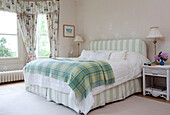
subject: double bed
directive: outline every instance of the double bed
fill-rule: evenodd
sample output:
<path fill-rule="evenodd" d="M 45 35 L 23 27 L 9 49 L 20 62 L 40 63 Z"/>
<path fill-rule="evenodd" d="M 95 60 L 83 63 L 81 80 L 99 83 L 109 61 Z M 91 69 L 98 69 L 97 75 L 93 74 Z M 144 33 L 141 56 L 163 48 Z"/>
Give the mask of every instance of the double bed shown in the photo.
<path fill-rule="evenodd" d="M 106 58 L 106 52 L 110 52 L 109 56 L 111 56 L 114 51 L 113 60 L 106 59 L 101 61 L 106 62 L 113 71 L 113 78 L 109 84 L 105 85 L 100 85 L 89 90 L 86 96 L 81 99 L 77 99 L 76 91 L 71 87 L 69 83 L 70 79 L 66 82 L 62 81 L 62 80 L 51 77 L 51 73 L 47 75 L 34 72 L 27 70 L 31 65 L 32 63 L 41 63 L 37 60 L 27 64 L 24 68 L 24 74 L 26 89 L 28 91 L 39 95 L 45 98 L 49 101 L 53 101 L 59 104 L 62 104 L 70 108 L 79 113 L 87 114 L 91 110 L 98 107 L 103 106 L 108 103 L 124 99 L 129 96 L 138 92 L 141 92 L 141 79 L 142 67 L 143 63 L 148 61 L 146 57 L 147 55 L 145 42 L 140 39 L 131 39 L 127 40 L 110 40 L 94 41 L 90 42 L 89 47 L 89 51 L 95 52 L 99 52 L 104 54 Z M 54 61 L 56 60 L 59 61 L 63 64 L 66 62 L 71 63 L 75 62 L 76 63 L 87 61 L 87 63 L 93 62 L 94 63 L 98 62 L 94 60 L 100 59 L 101 56 L 94 55 L 92 59 L 86 59 L 81 56 L 79 58 L 61 59 L 50 59 Z M 120 60 L 120 56 L 118 55 L 125 52 L 126 59 Z M 35 69 L 39 67 L 38 64 L 33 68 Z M 45 61 L 44 59 L 39 61 Z M 65 68 L 65 65 L 61 67 Z M 48 67 L 47 69 L 51 71 Z M 90 56 L 85 56 L 88 57 Z"/>

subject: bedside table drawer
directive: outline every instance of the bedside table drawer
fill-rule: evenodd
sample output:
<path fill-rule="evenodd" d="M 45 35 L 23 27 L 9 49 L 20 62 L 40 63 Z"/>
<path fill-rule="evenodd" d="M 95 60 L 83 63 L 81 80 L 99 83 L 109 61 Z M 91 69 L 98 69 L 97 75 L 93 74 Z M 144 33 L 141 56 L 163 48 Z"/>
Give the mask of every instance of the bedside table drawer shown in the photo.
<path fill-rule="evenodd" d="M 166 70 L 162 69 L 157 69 L 147 68 L 146 70 L 145 68 L 145 73 L 151 74 L 154 75 L 166 75 L 167 74 Z"/>

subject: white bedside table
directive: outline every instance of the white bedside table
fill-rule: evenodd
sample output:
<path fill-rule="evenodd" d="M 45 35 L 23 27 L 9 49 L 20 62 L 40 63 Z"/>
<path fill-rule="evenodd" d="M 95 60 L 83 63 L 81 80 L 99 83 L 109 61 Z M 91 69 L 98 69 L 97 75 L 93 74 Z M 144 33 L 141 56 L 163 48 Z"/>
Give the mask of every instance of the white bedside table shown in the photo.
<path fill-rule="evenodd" d="M 144 65 L 143 68 L 143 95 L 150 94 L 154 96 L 154 97 L 158 97 L 159 96 L 165 98 L 167 100 L 169 100 L 170 96 L 170 84 L 169 86 L 170 82 L 170 78 L 169 80 L 170 74 L 170 65 L 166 65 L 162 66 L 159 65 L 155 66 L 148 66 Z M 154 88 L 150 87 L 146 87 L 146 75 L 149 76 L 158 77 L 162 77 L 166 79 L 166 90 L 161 90 Z M 152 79 L 151 80 L 152 82 Z"/>

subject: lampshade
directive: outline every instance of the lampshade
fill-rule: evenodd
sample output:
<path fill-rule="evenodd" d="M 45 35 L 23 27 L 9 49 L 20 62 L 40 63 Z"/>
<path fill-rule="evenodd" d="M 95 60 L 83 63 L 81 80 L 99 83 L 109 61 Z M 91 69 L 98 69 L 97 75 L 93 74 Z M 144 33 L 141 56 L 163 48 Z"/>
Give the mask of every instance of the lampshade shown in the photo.
<path fill-rule="evenodd" d="M 151 26 L 150 31 L 147 37 L 145 38 L 152 39 L 162 39 L 163 37 L 163 36 L 160 32 L 158 27 L 152 27 Z"/>
<path fill-rule="evenodd" d="M 83 40 L 81 36 L 80 35 L 76 35 L 74 42 L 83 42 Z"/>

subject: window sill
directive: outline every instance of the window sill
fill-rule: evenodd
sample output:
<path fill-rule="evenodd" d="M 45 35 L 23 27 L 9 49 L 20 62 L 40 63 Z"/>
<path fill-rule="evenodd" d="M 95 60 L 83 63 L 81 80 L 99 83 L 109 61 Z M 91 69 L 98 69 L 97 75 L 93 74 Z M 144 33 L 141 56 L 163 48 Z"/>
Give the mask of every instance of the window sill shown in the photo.
<path fill-rule="evenodd" d="M 10 60 L 19 59 L 19 57 L 0 57 L 0 60 Z"/>
<path fill-rule="evenodd" d="M 14 57 L 10 58 L 9 57 L 7 58 L 0 58 L 0 62 L 1 64 L 5 63 L 9 64 L 7 63 L 20 63 L 25 61 L 23 60 L 18 57 Z"/>

